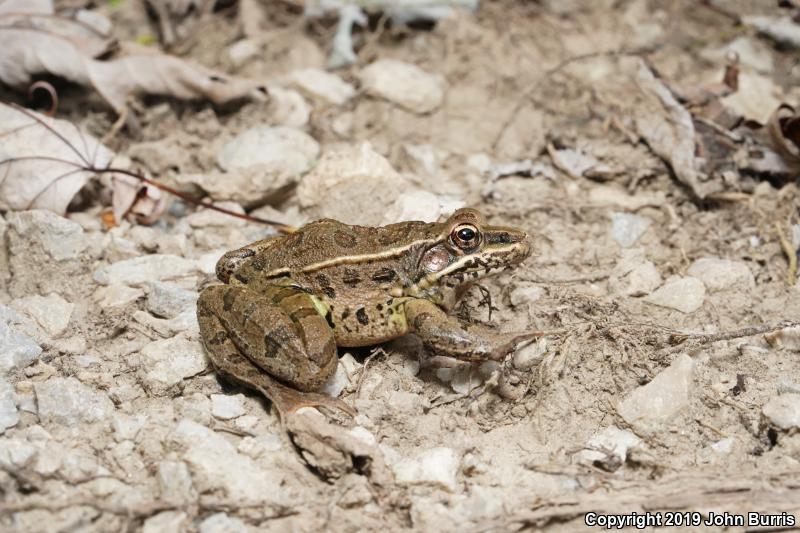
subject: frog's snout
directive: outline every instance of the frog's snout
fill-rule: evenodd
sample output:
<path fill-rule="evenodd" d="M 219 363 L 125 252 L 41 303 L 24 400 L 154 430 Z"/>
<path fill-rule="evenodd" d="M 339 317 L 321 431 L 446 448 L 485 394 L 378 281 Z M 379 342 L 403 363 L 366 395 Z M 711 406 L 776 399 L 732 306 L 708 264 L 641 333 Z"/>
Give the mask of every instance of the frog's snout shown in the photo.
<path fill-rule="evenodd" d="M 532 251 L 532 240 L 526 232 L 513 228 L 502 228 L 488 236 L 489 243 L 508 250 L 509 252 L 505 260 L 510 264 L 517 264 L 529 257 Z"/>

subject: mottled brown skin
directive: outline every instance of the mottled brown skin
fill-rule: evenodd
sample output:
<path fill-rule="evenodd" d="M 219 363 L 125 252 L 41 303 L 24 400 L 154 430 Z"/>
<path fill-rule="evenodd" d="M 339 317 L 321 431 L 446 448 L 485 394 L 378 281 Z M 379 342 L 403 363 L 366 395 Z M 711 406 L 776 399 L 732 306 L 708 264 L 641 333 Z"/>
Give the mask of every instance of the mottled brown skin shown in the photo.
<path fill-rule="evenodd" d="M 203 342 L 216 369 L 223 374 L 264 393 L 282 414 L 305 405 L 326 405 L 352 412 L 350 407 L 338 400 L 315 392 L 336 372 L 337 346 L 354 347 L 380 343 L 410 333 L 418 334 L 429 352 L 469 361 L 498 360 L 512 351 L 517 344 L 537 334 L 502 334 L 478 325 L 467 325 L 447 314 L 471 282 L 493 272 L 517 265 L 531 254 L 527 234 L 517 229 L 487 225 L 479 212 L 463 208 L 443 223 L 404 222 L 379 228 L 354 226 L 327 219 L 308 224 L 292 234 L 259 241 L 226 254 L 217 264 L 217 276 L 224 284 L 204 288 L 198 299 L 198 318 Z"/>

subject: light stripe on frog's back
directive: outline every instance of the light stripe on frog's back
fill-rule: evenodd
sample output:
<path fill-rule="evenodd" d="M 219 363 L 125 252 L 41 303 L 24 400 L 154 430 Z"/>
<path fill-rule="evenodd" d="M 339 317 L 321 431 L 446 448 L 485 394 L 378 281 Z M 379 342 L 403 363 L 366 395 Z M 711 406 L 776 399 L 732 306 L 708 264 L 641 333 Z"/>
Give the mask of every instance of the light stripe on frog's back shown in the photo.
<path fill-rule="evenodd" d="M 350 226 L 333 221 L 318 221 L 305 227 L 300 231 L 307 234 L 300 240 L 294 234 L 283 238 L 283 242 L 274 248 L 271 263 L 279 263 L 278 268 L 268 269 L 263 264 L 264 276 L 270 278 L 295 273 L 312 273 L 316 271 L 340 265 L 362 265 L 403 256 L 416 247 L 430 246 L 442 239 L 440 224 L 409 222 L 377 228 Z M 423 236 L 409 241 L 410 235 Z M 346 239 L 343 235 L 350 235 L 354 239 Z M 373 280 L 382 283 L 382 278 Z M 382 273 L 389 276 L 388 270 Z"/>

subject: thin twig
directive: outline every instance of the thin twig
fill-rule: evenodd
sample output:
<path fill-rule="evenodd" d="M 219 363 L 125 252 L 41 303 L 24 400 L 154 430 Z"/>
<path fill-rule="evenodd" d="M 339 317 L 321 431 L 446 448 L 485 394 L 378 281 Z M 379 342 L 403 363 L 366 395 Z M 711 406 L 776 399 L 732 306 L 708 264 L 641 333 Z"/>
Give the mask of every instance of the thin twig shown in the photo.
<path fill-rule="evenodd" d="M 525 276 L 521 278 L 527 281 L 531 281 L 537 283 L 557 285 L 561 285 L 579 283 L 600 281 L 610 277 L 611 273 L 607 271 L 601 271 L 571 278 L 567 278 L 552 280 L 545 279 L 535 276 Z"/>
<path fill-rule="evenodd" d="M 733 330 L 714 333 L 675 333 L 671 335 L 671 341 L 678 345 L 668 349 L 662 353 L 669 354 L 687 349 L 688 345 L 695 347 L 716 342 L 764 334 L 769 333 L 787 328 L 800 326 L 800 321 L 785 320 L 775 324 L 764 324 L 756 326 L 750 326 Z"/>

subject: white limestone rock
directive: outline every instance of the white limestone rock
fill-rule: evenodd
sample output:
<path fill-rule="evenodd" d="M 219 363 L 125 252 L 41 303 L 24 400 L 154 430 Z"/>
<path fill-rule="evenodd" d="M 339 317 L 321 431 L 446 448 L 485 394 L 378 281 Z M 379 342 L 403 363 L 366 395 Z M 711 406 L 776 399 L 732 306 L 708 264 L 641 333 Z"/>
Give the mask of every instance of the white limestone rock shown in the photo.
<path fill-rule="evenodd" d="M 93 297 L 94 301 L 101 307 L 105 309 L 109 309 L 117 307 L 122 307 L 132 303 L 140 298 L 144 297 L 144 291 L 139 288 L 130 287 L 120 284 L 113 284 L 106 286 L 101 286 L 94 292 Z"/>
<path fill-rule="evenodd" d="M 439 76 L 429 74 L 415 65 L 392 59 L 381 59 L 372 63 L 363 69 L 359 75 L 363 88 L 368 94 L 385 99 L 414 113 L 423 114 L 429 113 L 435 110 L 442 104 L 444 96 L 444 80 Z"/>
<path fill-rule="evenodd" d="M 357 94 L 355 88 L 335 74 L 320 69 L 310 68 L 292 71 L 289 76 L 289 81 L 300 90 L 311 97 L 319 99 L 334 105 L 342 105 Z"/>
<path fill-rule="evenodd" d="M 332 397 L 338 397 L 344 389 L 350 383 L 347 371 L 341 360 L 337 365 L 336 371 L 322 388 L 321 392 Z"/>
<path fill-rule="evenodd" d="M 50 336 L 55 337 L 59 336 L 66 328 L 71 318 L 75 305 L 65 300 L 56 293 L 51 293 L 46 296 L 35 295 L 17 299 L 12 302 L 12 306 L 19 311 L 24 313 L 37 322 Z"/>
<path fill-rule="evenodd" d="M 704 283 L 709 292 L 715 292 L 733 288 L 738 288 L 748 290 L 755 287 L 754 277 L 747 264 L 743 262 L 716 258 L 702 258 L 694 261 L 687 271 L 689 275 L 699 279 Z"/>
<path fill-rule="evenodd" d="M 88 247 L 89 243 L 82 227 L 76 223 L 47 210 L 30 210 L 32 211 L 12 212 L 8 213 L 6 217 L 10 229 L 14 230 L 20 240 L 30 245 L 39 247 L 56 261 L 61 261 L 78 259 L 83 251 Z M 12 256 L 18 252 L 12 244 Z"/>
<path fill-rule="evenodd" d="M 763 417 L 772 425 L 783 430 L 800 429 L 800 394 L 789 393 L 776 396 L 772 398 L 763 406 L 762 411 Z"/>
<path fill-rule="evenodd" d="M 227 50 L 228 56 L 232 64 L 236 67 L 240 67 L 246 63 L 260 52 L 260 46 L 255 40 L 246 38 L 238 41 L 229 46 Z"/>
<path fill-rule="evenodd" d="M 174 431 L 169 435 L 168 440 L 182 449 L 182 458 L 188 464 L 196 490 L 200 493 L 220 491 L 227 501 L 234 501 L 242 505 L 260 504 L 265 505 L 286 506 L 292 503 L 287 492 L 275 489 L 283 485 L 283 473 L 274 469 L 266 470 L 250 458 L 239 453 L 225 436 L 197 423 L 185 419 L 180 421 Z"/>
<path fill-rule="evenodd" d="M 612 272 L 609 281 L 609 289 L 611 293 L 635 297 L 648 295 L 662 284 L 662 278 L 656 266 L 645 257 L 644 250 L 640 248 L 631 248 L 622 250 L 622 256 Z"/>
<path fill-rule="evenodd" d="M 403 459 L 391 465 L 395 474 L 396 482 L 402 485 L 422 485 L 436 487 L 451 492 L 456 492 L 458 485 L 457 476 L 460 464 L 460 458 L 454 449 L 443 447 L 438 447 L 423 451 L 417 457 Z"/>
<path fill-rule="evenodd" d="M 160 497 L 164 500 L 178 504 L 186 504 L 196 501 L 197 496 L 187 464 L 181 461 L 160 461 L 157 466 L 156 479 L 158 483 Z"/>
<path fill-rule="evenodd" d="M 682 354 L 669 367 L 655 376 L 651 382 L 634 390 L 625 397 L 618 407 L 618 411 L 622 417 L 639 431 L 650 432 L 660 428 L 682 410 L 689 406 L 689 397 L 692 385 L 694 362 L 688 355 Z"/>
<path fill-rule="evenodd" d="M 659 306 L 674 309 L 687 314 L 695 312 L 703 305 L 706 293 L 705 286 L 699 279 L 692 277 L 683 277 L 673 276 L 666 281 L 660 288 L 644 298 L 644 301 Z"/>
<path fill-rule="evenodd" d="M 176 317 L 169 319 L 163 319 L 155 317 L 149 313 L 144 311 L 135 311 L 132 316 L 135 321 L 157 332 L 163 337 L 173 337 L 179 334 L 184 334 L 185 337 L 192 339 L 199 339 L 199 327 L 196 316 L 196 309 L 193 304 L 192 306 L 182 311 Z"/>
<path fill-rule="evenodd" d="M 128 440 L 133 441 L 136 439 L 140 431 L 144 426 L 148 419 L 147 415 L 143 414 L 131 415 L 119 412 L 115 412 L 112 419 L 112 427 L 114 431 L 114 437 L 117 442 Z"/>
<path fill-rule="evenodd" d="M 585 464 L 591 464 L 597 461 L 606 461 L 611 456 L 615 457 L 622 465 L 627 457 L 628 450 L 641 444 L 641 439 L 630 431 L 623 430 L 615 426 L 609 426 L 598 432 L 589 439 L 585 448 L 578 455 L 578 460 Z"/>
<path fill-rule="evenodd" d="M 268 107 L 270 122 L 279 125 L 297 128 L 301 128 L 308 124 L 312 107 L 298 91 L 270 84 L 268 88 L 270 99 Z"/>
<path fill-rule="evenodd" d="M 241 394 L 234 395 L 220 394 L 211 394 L 211 412 L 214 417 L 221 420 L 230 420 L 241 416 L 246 413 L 244 405 L 244 396 Z"/>
<path fill-rule="evenodd" d="M 310 211 L 313 216 L 323 218 L 333 218 L 345 223 L 377 226 L 383 221 L 386 210 L 402 194 L 415 187 L 393 169 L 388 160 L 373 149 L 369 141 L 355 145 L 340 145 L 325 151 L 314 169 L 302 179 L 297 189 L 297 196 L 301 206 Z"/>
<path fill-rule="evenodd" d="M 34 445 L 28 441 L 20 438 L 0 438 L 0 469 L 1 469 L 13 474 L 32 464 L 36 458 L 38 451 Z"/>
<path fill-rule="evenodd" d="M 184 289 L 174 284 L 161 282 L 153 282 L 149 284 L 149 290 L 147 298 L 147 309 L 153 314 L 159 317 L 168 318 L 174 318 L 187 309 L 192 308 L 196 303 L 198 296 L 197 292 Z"/>
<path fill-rule="evenodd" d="M 320 147 L 316 140 L 299 129 L 283 126 L 257 126 L 238 135 L 223 147 L 217 157 L 217 163 L 224 170 L 229 171 L 233 169 L 257 166 L 263 171 L 268 172 L 300 175 L 310 170 L 319 155 Z"/>
<path fill-rule="evenodd" d="M 241 520 L 235 517 L 230 517 L 225 513 L 221 512 L 212 515 L 202 521 L 199 527 L 199 533 L 248 533 L 248 529 L 245 523 Z"/>
<path fill-rule="evenodd" d="M 168 254 L 150 254 L 116 262 L 98 269 L 93 273 L 94 280 L 101 285 L 108 285 L 117 284 L 135 286 L 151 282 L 178 278 L 196 273 L 196 262 L 182 257 Z"/>
<path fill-rule="evenodd" d="M 14 389 L 12 385 L 4 379 L 0 378 L 0 436 L 4 433 L 6 429 L 15 426 L 19 421 L 19 415 L 16 404 L 15 399 Z"/>
<path fill-rule="evenodd" d="M 426 222 L 433 222 L 451 214 L 456 210 L 465 205 L 463 201 L 455 198 L 444 196 L 438 196 L 426 191 L 418 190 L 402 193 L 386 211 L 381 225 L 385 225 L 410 220 L 418 220 Z"/>
<path fill-rule="evenodd" d="M 163 511 L 146 519 L 143 524 L 141 533 L 174 533 L 184 530 L 189 521 L 187 514 L 181 511 Z"/>
<path fill-rule="evenodd" d="M 0 374 L 5 374 L 14 369 L 21 369 L 26 367 L 36 360 L 42 351 L 40 345 L 28 336 L 20 332 L 5 322 L 0 321 Z"/>
<path fill-rule="evenodd" d="M 612 220 L 611 235 L 616 242 L 622 247 L 625 248 L 633 246 L 651 225 L 652 220 L 633 214 L 618 212 L 614 212 L 611 216 Z"/>
<path fill-rule="evenodd" d="M 288 126 L 257 126 L 238 135 L 221 149 L 217 156 L 217 163 L 224 172 L 214 171 L 202 174 L 179 175 L 177 179 L 181 184 L 193 184 L 201 188 L 215 201 L 231 201 L 246 207 L 257 207 L 267 202 L 281 200 L 300 177 L 313 167 L 321 151 L 316 140 L 301 130 Z"/>
<path fill-rule="evenodd" d="M 141 373 L 144 384 L 152 393 L 163 394 L 185 379 L 196 375 L 206 370 L 209 363 L 200 341 L 188 339 L 182 336 L 176 336 L 171 338 L 155 341 L 143 347 L 140 352 L 142 366 Z"/>
<path fill-rule="evenodd" d="M 113 404 L 105 393 L 85 385 L 73 377 L 52 377 L 45 381 L 35 383 L 34 388 L 38 407 L 39 419 L 44 423 L 54 423 L 69 426 L 74 426 L 81 422 L 92 423 L 105 420 L 114 413 L 115 409 Z"/>

